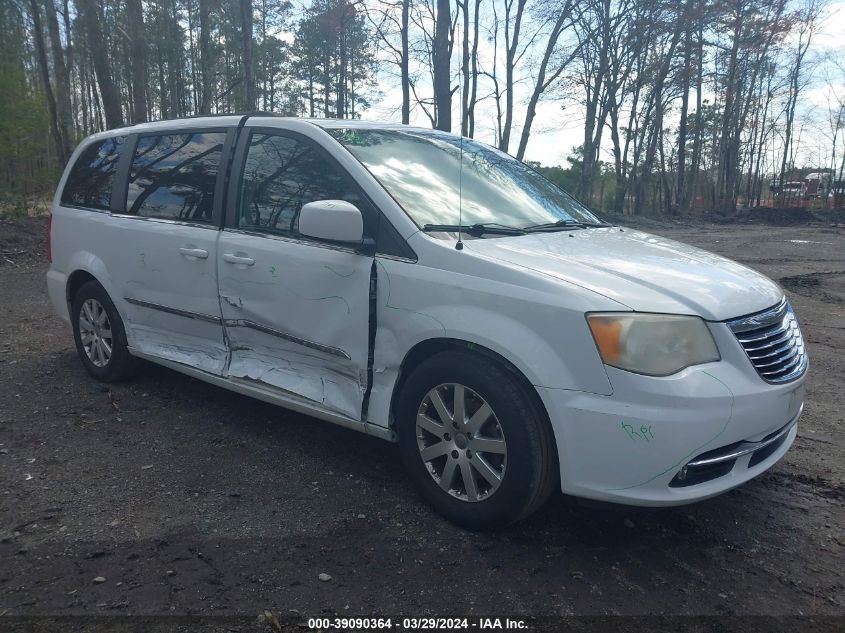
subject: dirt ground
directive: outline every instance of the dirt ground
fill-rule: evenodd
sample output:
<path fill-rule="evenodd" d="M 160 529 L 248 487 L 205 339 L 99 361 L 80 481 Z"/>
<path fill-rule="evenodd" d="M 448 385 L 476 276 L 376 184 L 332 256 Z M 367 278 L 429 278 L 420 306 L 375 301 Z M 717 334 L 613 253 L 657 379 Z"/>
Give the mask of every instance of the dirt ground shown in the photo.
<path fill-rule="evenodd" d="M 423 503 L 404 477 L 394 445 L 218 389 L 153 365 L 134 381 L 108 387 L 89 379 L 77 358 L 69 330 L 52 313 L 45 293 L 44 220 L 0 220 L 0 616 L 69 615 L 184 615 L 257 617 L 266 610 L 281 617 L 376 615 L 792 615 L 845 616 L 845 253 L 845 226 L 692 225 L 649 224 L 648 230 L 724 254 L 760 270 L 783 285 L 799 316 L 812 359 L 806 407 L 794 448 L 771 471 L 733 492 L 692 506 L 660 510 L 589 506 L 558 495 L 530 519 L 497 534 L 471 534 L 444 521 Z"/>

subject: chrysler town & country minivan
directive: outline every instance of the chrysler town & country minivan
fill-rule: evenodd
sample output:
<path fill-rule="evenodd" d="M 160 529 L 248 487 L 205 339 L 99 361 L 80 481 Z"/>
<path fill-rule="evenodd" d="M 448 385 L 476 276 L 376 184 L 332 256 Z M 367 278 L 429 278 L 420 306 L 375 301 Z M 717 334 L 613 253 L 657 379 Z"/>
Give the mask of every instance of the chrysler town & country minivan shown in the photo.
<path fill-rule="evenodd" d="M 792 445 L 803 405 L 807 355 L 794 313 L 779 286 L 753 270 L 713 254 L 656 236 L 608 224 L 526 165 L 481 143 L 436 131 L 396 125 L 252 115 L 210 117 L 142 124 L 94 135 L 78 146 L 58 187 L 51 220 L 49 294 L 55 309 L 71 326 L 81 361 L 91 376 L 107 382 L 127 378 L 141 358 L 256 398 L 398 443 L 408 474 L 430 504 L 452 521 L 476 529 L 504 526 L 535 511 L 556 488 L 577 497 L 644 506 L 676 505 L 712 497 L 757 476 L 778 461 Z"/>

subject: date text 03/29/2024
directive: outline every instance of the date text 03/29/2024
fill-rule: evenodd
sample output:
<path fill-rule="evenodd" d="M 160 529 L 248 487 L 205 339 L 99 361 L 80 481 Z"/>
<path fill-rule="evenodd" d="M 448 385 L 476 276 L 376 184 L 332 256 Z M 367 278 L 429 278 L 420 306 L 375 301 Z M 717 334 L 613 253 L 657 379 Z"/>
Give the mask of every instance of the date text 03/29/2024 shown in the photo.
<path fill-rule="evenodd" d="M 309 618 L 307 624 L 309 630 L 389 630 L 393 629 L 402 630 L 441 630 L 445 629 L 464 630 L 523 630 L 529 628 L 523 619 L 491 617 L 458 618 L 423 617 L 419 618 L 410 617 L 394 618 L 360 617 L 358 618 Z"/>

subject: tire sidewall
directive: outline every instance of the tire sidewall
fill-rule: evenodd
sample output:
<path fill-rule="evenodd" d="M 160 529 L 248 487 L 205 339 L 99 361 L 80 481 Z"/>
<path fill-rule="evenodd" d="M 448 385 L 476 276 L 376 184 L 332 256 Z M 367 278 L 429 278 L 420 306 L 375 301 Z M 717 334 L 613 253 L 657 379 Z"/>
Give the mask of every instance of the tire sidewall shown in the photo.
<path fill-rule="evenodd" d="M 397 430 L 400 449 L 406 469 L 425 497 L 440 512 L 454 522 L 472 529 L 489 529 L 504 526 L 520 518 L 532 495 L 532 485 L 537 485 L 538 459 L 538 415 L 520 384 L 507 372 L 468 354 L 445 352 L 432 357 L 416 368 L 403 385 L 397 408 Z M 488 499 L 477 502 L 462 501 L 444 492 L 431 476 L 419 453 L 416 434 L 416 418 L 419 407 L 429 390 L 443 383 L 459 383 L 473 390 L 490 405 L 498 420 L 507 444 L 507 462 L 504 478 L 498 489 Z"/>

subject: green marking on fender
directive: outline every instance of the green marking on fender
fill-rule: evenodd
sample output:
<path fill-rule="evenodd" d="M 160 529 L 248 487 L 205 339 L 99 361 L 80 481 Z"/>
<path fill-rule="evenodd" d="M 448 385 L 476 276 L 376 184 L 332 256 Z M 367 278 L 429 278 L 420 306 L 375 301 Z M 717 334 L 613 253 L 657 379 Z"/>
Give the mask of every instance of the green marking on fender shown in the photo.
<path fill-rule="evenodd" d="M 733 414 L 735 398 L 734 394 L 727 384 L 706 371 L 701 371 L 723 386 L 727 391 L 730 396 L 730 409 L 728 418 L 721 430 L 708 440 L 680 459 L 674 464 L 650 478 L 642 482 L 629 486 L 618 488 L 604 489 L 609 492 L 629 490 L 649 483 L 655 479 L 679 467 L 687 462 L 691 457 L 700 452 L 701 449 L 713 442 L 725 432 L 733 418 Z"/>
<path fill-rule="evenodd" d="M 634 441 L 641 441 L 650 442 L 655 439 L 651 425 L 641 425 L 637 430 L 633 425 L 620 421 L 620 428 Z"/>

